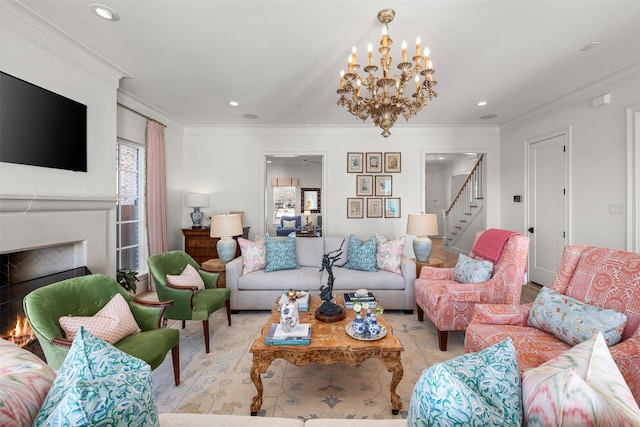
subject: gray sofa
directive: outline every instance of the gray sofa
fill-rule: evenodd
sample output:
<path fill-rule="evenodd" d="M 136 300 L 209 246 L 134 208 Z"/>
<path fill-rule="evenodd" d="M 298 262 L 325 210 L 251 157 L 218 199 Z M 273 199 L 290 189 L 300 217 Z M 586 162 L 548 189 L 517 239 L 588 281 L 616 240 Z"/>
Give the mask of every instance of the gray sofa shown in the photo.
<path fill-rule="evenodd" d="M 284 289 L 308 290 L 314 295 L 319 295 L 319 288 L 327 283 L 327 271 L 320 272 L 323 253 L 339 249 L 343 241 L 342 256 L 334 263 L 333 271 L 335 279 L 333 292 L 336 296 L 346 292 L 351 292 L 364 287 L 373 293 L 385 310 L 403 310 L 407 312 L 413 311 L 415 307 L 414 292 L 414 284 L 416 277 L 416 265 L 411 259 L 403 254 L 401 264 L 401 274 L 381 270 L 369 272 L 340 268 L 347 260 L 349 237 L 321 237 L 317 238 L 296 238 L 297 261 L 301 268 L 296 269 L 268 272 L 261 270 L 242 275 L 242 256 L 226 264 L 226 287 L 231 290 L 231 310 L 270 310 Z"/>

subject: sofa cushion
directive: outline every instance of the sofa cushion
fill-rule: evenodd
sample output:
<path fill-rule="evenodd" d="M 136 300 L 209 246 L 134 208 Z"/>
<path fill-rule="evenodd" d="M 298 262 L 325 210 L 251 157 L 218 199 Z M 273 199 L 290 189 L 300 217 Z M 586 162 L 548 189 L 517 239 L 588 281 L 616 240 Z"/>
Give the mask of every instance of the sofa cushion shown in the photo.
<path fill-rule="evenodd" d="M 23 426 L 28 427 L 32 425 L 56 376 L 54 371 L 50 367 L 34 354 L 4 339 L 0 339 L 0 426 Z"/>
<path fill-rule="evenodd" d="M 394 273 L 401 274 L 401 261 L 406 237 L 404 236 L 394 240 L 389 240 L 384 236 L 380 235 L 376 235 L 377 248 L 376 261 L 376 265 L 377 269 L 385 270 Z"/>
<path fill-rule="evenodd" d="M 621 339 L 627 318 L 625 314 L 613 309 L 604 309 L 590 305 L 571 297 L 562 294 L 543 286 L 532 306 L 528 319 L 528 324 L 546 332 L 569 344 L 574 345 L 589 339 L 599 331 L 603 334 L 608 346 L 617 344 Z"/>
<path fill-rule="evenodd" d="M 356 270 L 352 270 L 344 268 L 333 268 L 334 278 L 334 290 L 348 290 L 353 291 L 361 288 L 365 288 L 375 293 L 376 290 L 402 290 L 406 288 L 406 282 L 402 275 L 383 270 L 379 270 L 371 272 Z M 327 283 L 328 276 L 327 272 L 323 272 L 321 281 L 322 285 Z"/>
<path fill-rule="evenodd" d="M 296 228 L 296 221 L 294 220 L 283 220 L 282 223 L 282 228 Z"/>
<path fill-rule="evenodd" d="M 376 265 L 377 259 L 377 242 L 375 236 L 373 236 L 365 242 L 362 242 L 353 235 L 350 235 L 349 239 L 348 254 L 348 260 L 344 267 L 348 269 L 364 271 L 377 271 Z"/>
<path fill-rule="evenodd" d="M 349 238 L 339 237 L 333 237 L 329 236 L 324 238 L 324 250 L 326 253 L 333 252 L 333 256 L 341 254 L 336 260 L 334 265 L 339 267 L 344 265 L 348 260 L 348 254 Z"/>
<path fill-rule="evenodd" d="M 60 325 L 64 331 L 67 339 L 73 340 L 80 329 L 83 325 L 87 331 L 100 338 L 112 344 L 113 344 L 130 335 L 141 331 L 132 313 L 128 304 L 122 295 L 118 293 L 112 297 L 110 301 L 99 311 L 93 316 L 62 316 L 59 320 Z"/>
<path fill-rule="evenodd" d="M 514 347 L 511 338 L 507 339 L 488 348 L 475 353 L 467 353 L 450 360 L 436 364 L 424 371 L 413 390 L 407 420 L 407 425 L 432 425 L 499 426 L 503 425 L 516 426 L 521 425 L 522 413 L 521 381 Z"/>
<path fill-rule="evenodd" d="M 37 417 L 34 426 L 43 426 L 130 425 L 159 426 L 150 365 L 119 350 L 81 328 L 68 353 Z"/>
<path fill-rule="evenodd" d="M 479 259 L 474 259 L 460 253 L 454 271 L 453 279 L 460 283 L 480 283 L 491 279 L 493 272 L 494 264 L 490 261 Z"/>
<path fill-rule="evenodd" d="M 300 268 L 297 262 L 296 245 L 296 236 L 289 236 L 282 240 L 272 238 L 266 234 L 265 238 L 266 242 L 266 263 L 265 272 L 293 269 Z"/>
<path fill-rule="evenodd" d="M 250 273 L 239 277 L 237 281 L 238 290 L 244 291 L 253 290 L 276 290 L 280 291 L 291 288 L 298 290 L 309 290 L 313 291 L 319 289 L 321 281 L 321 274 L 318 267 L 302 267 L 295 269 L 278 271 L 276 274 L 263 270 Z"/>
<path fill-rule="evenodd" d="M 322 266 L 322 256 L 324 252 L 324 243 L 322 238 L 299 238 L 296 242 L 297 261 L 300 266 L 311 266 L 319 268 Z"/>
<path fill-rule="evenodd" d="M 611 355 L 602 334 L 597 333 L 594 337 L 575 346 L 566 352 L 540 366 L 524 371 L 522 375 L 523 398 L 525 423 L 530 426 L 568 425 L 631 426 L 640 425 L 640 409 Z"/>
<path fill-rule="evenodd" d="M 198 272 L 191 264 L 187 264 L 183 271 L 178 275 L 166 275 L 167 282 L 172 285 L 180 287 L 191 287 L 196 286 L 200 290 L 205 288 L 204 282 Z"/>
<path fill-rule="evenodd" d="M 243 269 L 242 274 L 246 274 L 258 270 L 264 270 L 266 266 L 266 249 L 265 236 L 254 242 L 240 237 L 238 241 L 241 250 Z"/>

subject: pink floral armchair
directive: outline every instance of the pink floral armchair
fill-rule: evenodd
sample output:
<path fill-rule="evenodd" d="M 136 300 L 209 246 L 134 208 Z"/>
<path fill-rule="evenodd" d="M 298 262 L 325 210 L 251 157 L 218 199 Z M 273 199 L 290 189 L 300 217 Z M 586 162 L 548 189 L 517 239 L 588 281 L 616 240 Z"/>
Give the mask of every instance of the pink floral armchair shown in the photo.
<path fill-rule="evenodd" d="M 597 307 L 607 309 L 616 309 L 626 314 L 627 321 L 622 334 L 622 341 L 608 348 L 636 400 L 640 405 L 640 254 L 613 249 L 579 246 L 565 246 L 558 274 L 550 289 Z M 536 367 L 571 348 L 571 345 L 536 327 L 529 326 L 528 320 L 532 304 L 510 305 L 478 304 L 466 332 L 465 341 L 465 352 L 474 352 L 488 347 L 508 337 L 512 339 L 517 352 L 519 369 L 523 371 Z"/>
<path fill-rule="evenodd" d="M 470 284 L 457 282 L 454 278 L 454 268 L 446 268 L 422 267 L 419 277 L 415 282 L 414 290 L 418 316 L 418 320 L 422 321 L 425 313 L 438 330 L 439 349 L 446 352 L 448 331 L 459 330 L 465 330 L 472 316 L 475 303 L 519 304 L 526 269 L 529 244 L 529 238 L 518 234 L 510 237 L 506 243 L 500 257 L 495 265 L 491 279 L 483 282 Z M 483 231 L 476 233 L 475 247 Z M 470 254 L 470 258 L 479 258 L 474 254 L 473 249 Z"/>

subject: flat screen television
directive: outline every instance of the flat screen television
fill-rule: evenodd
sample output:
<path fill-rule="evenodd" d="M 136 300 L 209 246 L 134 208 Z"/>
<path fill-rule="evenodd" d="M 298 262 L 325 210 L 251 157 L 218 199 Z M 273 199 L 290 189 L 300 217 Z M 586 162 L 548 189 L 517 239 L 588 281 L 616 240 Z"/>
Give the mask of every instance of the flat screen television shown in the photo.
<path fill-rule="evenodd" d="M 87 106 L 80 103 L 0 71 L 0 162 L 5 162 L 85 172 L 87 171 Z"/>

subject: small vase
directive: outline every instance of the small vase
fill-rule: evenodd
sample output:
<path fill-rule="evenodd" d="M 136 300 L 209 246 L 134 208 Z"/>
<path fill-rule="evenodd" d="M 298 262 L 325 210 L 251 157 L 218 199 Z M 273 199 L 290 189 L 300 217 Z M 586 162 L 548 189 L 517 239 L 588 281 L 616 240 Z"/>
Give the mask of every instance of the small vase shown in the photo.
<path fill-rule="evenodd" d="M 363 319 L 361 315 L 357 313 L 354 321 L 353 324 L 353 329 L 355 334 L 359 336 L 363 335 L 365 331 L 365 324 Z"/>
<path fill-rule="evenodd" d="M 295 299 L 291 299 L 281 306 L 280 311 L 280 323 L 285 332 L 290 332 L 295 329 L 298 325 L 299 321 L 299 310 L 298 303 Z"/>
<path fill-rule="evenodd" d="M 377 317 L 375 314 L 371 316 L 371 320 L 369 325 L 368 326 L 368 330 L 371 337 L 377 337 L 380 333 L 380 326 L 377 322 Z"/>
<path fill-rule="evenodd" d="M 368 312 L 366 314 L 366 318 L 364 319 L 365 327 L 365 331 L 368 331 L 369 329 L 369 327 L 372 321 L 372 314 Z"/>

